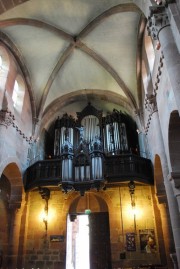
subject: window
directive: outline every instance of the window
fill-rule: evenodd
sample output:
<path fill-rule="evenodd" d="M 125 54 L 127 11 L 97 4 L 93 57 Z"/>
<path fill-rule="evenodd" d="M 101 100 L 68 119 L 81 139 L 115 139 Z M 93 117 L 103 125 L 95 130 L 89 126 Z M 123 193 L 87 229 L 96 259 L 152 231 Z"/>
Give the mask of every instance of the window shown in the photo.
<path fill-rule="evenodd" d="M 4 92 L 7 79 L 9 68 L 9 57 L 7 52 L 4 47 L 3 48 L 0 44 L 0 91 Z"/>
<path fill-rule="evenodd" d="M 12 97 L 14 109 L 18 112 L 21 113 L 23 105 L 24 98 L 25 92 L 25 88 L 24 83 L 21 77 L 19 76 L 16 81 L 15 79 L 14 87 Z"/>
<path fill-rule="evenodd" d="M 152 40 L 150 36 L 145 36 L 145 49 L 148 61 L 149 69 L 152 75 L 152 73 L 155 59 L 154 47 L 153 46 Z"/>
<path fill-rule="evenodd" d="M 13 93 L 12 97 L 14 105 L 15 108 L 17 106 L 18 98 L 19 86 L 17 82 L 18 81 L 15 81 Z"/>

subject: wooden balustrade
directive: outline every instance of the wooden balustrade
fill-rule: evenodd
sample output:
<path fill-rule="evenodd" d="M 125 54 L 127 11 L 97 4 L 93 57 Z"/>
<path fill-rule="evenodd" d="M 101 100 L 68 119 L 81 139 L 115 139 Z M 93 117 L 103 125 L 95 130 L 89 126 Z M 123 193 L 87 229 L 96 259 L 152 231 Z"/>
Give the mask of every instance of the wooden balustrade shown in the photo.
<path fill-rule="evenodd" d="M 113 183 L 121 183 L 121 182 L 134 180 L 140 182 L 148 184 L 153 184 L 153 177 L 151 161 L 148 159 L 143 158 L 139 156 L 131 154 L 123 154 L 119 155 L 105 156 L 104 159 L 104 179 L 107 185 Z M 62 171 L 61 166 L 61 159 L 49 159 L 51 160 L 38 161 L 29 167 L 27 169 L 24 176 L 24 186 L 26 191 L 37 187 L 44 186 L 57 186 L 62 180 L 61 175 Z"/>

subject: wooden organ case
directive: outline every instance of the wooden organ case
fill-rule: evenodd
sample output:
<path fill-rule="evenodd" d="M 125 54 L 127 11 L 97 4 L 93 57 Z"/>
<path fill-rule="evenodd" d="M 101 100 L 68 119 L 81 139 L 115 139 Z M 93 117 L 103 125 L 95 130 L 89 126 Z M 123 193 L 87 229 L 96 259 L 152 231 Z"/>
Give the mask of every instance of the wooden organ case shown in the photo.
<path fill-rule="evenodd" d="M 60 158 L 62 163 L 62 187 L 66 192 L 71 189 L 80 190 L 82 194 L 87 190 L 91 188 L 101 189 L 104 185 L 105 179 L 105 163 L 106 157 L 115 156 L 122 154 L 127 154 L 134 150 L 138 150 L 138 143 L 135 123 L 131 120 L 129 116 L 115 109 L 110 113 L 104 116 L 102 111 L 98 110 L 89 103 L 81 112 L 77 112 L 77 118 L 76 120 L 71 116 L 64 114 L 62 118 L 58 118 L 55 123 L 54 132 L 54 158 Z M 131 136 L 128 137 L 128 132 Z M 129 132 L 126 131 L 128 127 Z M 132 138 L 132 132 L 133 134 L 133 140 Z"/>
<path fill-rule="evenodd" d="M 116 185 L 124 182 L 135 181 L 147 184 L 153 184 L 153 177 L 151 160 L 140 156 L 139 151 L 137 128 L 135 123 L 128 114 L 115 110 L 106 114 L 102 111 L 98 110 L 89 103 L 82 111 L 77 113 L 77 117 L 73 119 L 72 115 L 64 114 L 61 118 L 59 116 L 49 129 L 45 141 L 45 158 L 40 160 L 35 159 L 27 169 L 24 176 L 24 186 L 26 191 L 37 187 L 50 186 L 59 186 L 63 191 L 67 192 L 71 190 L 80 191 L 82 196 L 86 190 L 94 189 L 99 190 L 115 184 Z"/>

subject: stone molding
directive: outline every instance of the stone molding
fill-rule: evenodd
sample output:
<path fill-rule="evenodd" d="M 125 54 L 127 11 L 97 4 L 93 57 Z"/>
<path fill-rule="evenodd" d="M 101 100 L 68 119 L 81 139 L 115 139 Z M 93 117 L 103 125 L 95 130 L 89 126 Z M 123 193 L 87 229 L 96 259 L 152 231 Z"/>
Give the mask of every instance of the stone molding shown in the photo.
<path fill-rule="evenodd" d="M 156 95 L 154 94 L 147 94 L 146 97 L 145 109 L 149 112 L 147 123 L 146 127 L 145 128 L 145 132 L 147 135 L 148 131 L 150 125 L 151 119 L 153 114 L 158 111 L 156 99 Z"/>
<path fill-rule="evenodd" d="M 5 110 L 0 110 L 0 126 L 5 126 L 6 128 L 10 126 L 12 126 L 22 137 L 24 139 L 30 144 L 35 143 L 39 140 L 37 139 L 35 139 L 32 135 L 31 137 L 27 137 L 19 128 L 15 123 L 15 118 L 11 111 Z"/>
<path fill-rule="evenodd" d="M 155 82 L 154 85 L 154 94 L 155 92 L 155 95 L 158 90 L 161 77 L 162 73 L 163 64 L 164 56 L 162 51 L 161 54 L 159 61 L 158 68 L 158 69 Z"/>

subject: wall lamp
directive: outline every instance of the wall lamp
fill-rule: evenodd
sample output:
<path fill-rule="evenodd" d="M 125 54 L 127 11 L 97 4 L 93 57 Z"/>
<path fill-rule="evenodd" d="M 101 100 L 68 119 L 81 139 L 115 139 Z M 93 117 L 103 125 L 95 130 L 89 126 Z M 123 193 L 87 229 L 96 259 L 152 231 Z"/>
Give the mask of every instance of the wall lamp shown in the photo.
<path fill-rule="evenodd" d="M 134 229 L 136 232 L 136 220 L 135 205 L 135 194 L 134 196 L 135 190 L 135 185 L 134 181 L 130 181 L 128 184 L 130 194 L 131 200 L 131 204 L 133 212 L 134 218 Z"/>
<path fill-rule="evenodd" d="M 43 200 L 44 198 L 45 204 L 44 209 L 43 220 L 45 227 L 45 231 L 47 236 L 48 222 L 48 203 L 50 196 L 50 190 L 47 188 L 43 188 L 39 187 L 39 192 L 42 198 Z"/>
<path fill-rule="evenodd" d="M 135 186 L 134 181 L 130 181 L 128 184 L 130 194 L 131 198 L 131 203 L 132 207 L 135 207 L 135 196 L 134 198 Z"/>

